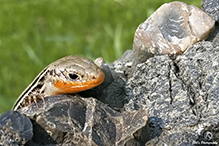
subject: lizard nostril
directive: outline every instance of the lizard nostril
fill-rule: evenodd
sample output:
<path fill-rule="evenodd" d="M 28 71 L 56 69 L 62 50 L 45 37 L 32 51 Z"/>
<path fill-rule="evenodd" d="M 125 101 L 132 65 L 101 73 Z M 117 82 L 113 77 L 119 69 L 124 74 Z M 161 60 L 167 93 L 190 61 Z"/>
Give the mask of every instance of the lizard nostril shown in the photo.
<path fill-rule="evenodd" d="M 69 77 L 74 80 L 76 80 L 78 77 L 78 75 L 74 74 L 69 74 Z"/>

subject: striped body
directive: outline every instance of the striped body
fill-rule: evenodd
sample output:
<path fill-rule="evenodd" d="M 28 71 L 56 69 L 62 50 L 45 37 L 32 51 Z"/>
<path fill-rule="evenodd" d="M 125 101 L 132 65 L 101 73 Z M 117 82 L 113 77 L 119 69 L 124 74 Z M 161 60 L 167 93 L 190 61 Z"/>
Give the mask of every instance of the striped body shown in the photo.
<path fill-rule="evenodd" d="M 15 103 L 13 107 L 13 111 L 26 106 L 32 103 L 32 102 L 36 102 L 37 99 L 44 99 L 44 97 L 53 95 L 73 93 L 77 93 L 81 91 L 87 90 L 97 86 L 101 84 L 104 80 L 105 75 L 102 71 L 92 60 L 78 56 L 67 56 L 56 61 L 47 66 L 34 80 L 23 92 L 19 97 Z"/>

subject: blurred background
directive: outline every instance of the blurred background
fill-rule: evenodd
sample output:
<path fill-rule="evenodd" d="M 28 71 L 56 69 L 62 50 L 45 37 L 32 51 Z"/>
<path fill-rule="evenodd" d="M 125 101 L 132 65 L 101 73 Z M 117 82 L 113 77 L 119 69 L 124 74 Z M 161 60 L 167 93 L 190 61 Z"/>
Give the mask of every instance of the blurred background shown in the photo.
<path fill-rule="evenodd" d="M 42 69 L 52 62 L 62 57 L 69 55 L 79 55 L 89 58 L 93 60 L 100 56 L 104 58 L 107 63 L 112 62 L 117 59 L 127 50 L 132 48 L 133 36 L 138 25 L 144 21 L 159 7 L 165 3 L 171 2 L 171 0 L 106 0 L 102 1 L 98 0 L 76 0 L 72 1 L 56 0 L 49 1 L 41 0 L 0 0 L 0 87 L 0 114 L 11 109 L 15 101 L 21 93 L 32 81 Z M 194 5 L 200 8 L 202 0 L 181 0 L 190 5 Z"/>

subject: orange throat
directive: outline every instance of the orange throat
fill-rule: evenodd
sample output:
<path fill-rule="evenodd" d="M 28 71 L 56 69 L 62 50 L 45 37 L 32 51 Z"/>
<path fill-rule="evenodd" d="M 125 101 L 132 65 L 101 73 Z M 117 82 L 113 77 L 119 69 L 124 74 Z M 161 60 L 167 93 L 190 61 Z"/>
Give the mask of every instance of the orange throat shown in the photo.
<path fill-rule="evenodd" d="M 104 81 L 104 77 L 105 77 L 104 73 L 102 73 L 99 78 L 90 80 L 84 82 L 76 81 L 72 81 L 64 82 L 60 80 L 55 81 L 53 84 L 57 89 L 57 90 L 54 94 L 54 95 L 63 94 L 77 93 L 79 92 L 93 88 L 99 85 Z"/>

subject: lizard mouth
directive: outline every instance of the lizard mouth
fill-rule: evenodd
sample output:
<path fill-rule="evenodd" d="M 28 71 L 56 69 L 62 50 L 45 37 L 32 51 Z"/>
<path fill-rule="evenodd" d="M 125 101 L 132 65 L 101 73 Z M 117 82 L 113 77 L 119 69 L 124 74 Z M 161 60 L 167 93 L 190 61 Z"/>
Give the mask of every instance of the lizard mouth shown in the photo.
<path fill-rule="evenodd" d="M 57 89 L 55 93 L 53 94 L 55 95 L 59 94 L 76 93 L 90 89 L 91 89 L 99 85 L 103 82 L 105 77 L 105 76 L 101 69 L 98 73 L 98 76 L 93 76 L 91 79 L 82 81 L 81 80 L 69 81 L 56 80 L 53 84 Z"/>

